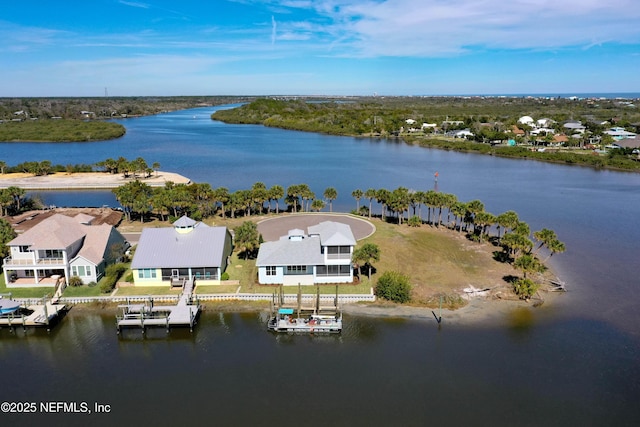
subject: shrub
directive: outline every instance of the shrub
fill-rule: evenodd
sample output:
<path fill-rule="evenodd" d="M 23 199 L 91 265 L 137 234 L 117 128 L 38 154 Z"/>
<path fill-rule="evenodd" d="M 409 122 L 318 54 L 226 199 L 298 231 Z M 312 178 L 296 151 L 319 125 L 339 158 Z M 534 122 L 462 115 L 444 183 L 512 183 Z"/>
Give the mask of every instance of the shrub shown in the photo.
<path fill-rule="evenodd" d="M 387 271 L 381 275 L 375 287 L 375 294 L 379 297 L 392 301 L 400 303 L 408 302 L 411 297 L 411 286 L 409 282 L 409 277 L 401 273 L 394 271 Z"/>
<path fill-rule="evenodd" d="M 422 220 L 419 216 L 415 215 L 408 220 L 408 225 L 412 227 L 420 227 L 422 224 Z"/>
<path fill-rule="evenodd" d="M 519 278 L 513 282 L 514 291 L 521 299 L 526 300 L 530 299 L 537 291 L 540 286 L 534 282 L 530 279 L 526 278 Z"/>
<path fill-rule="evenodd" d="M 117 280 L 127 269 L 126 265 L 122 263 L 116 263 L 118 264 L 113 264 L 106 267 L 105 271 L 105 275 L 108 276 L 115 276 Z"/>
<path fill-rule="evenodd" d="M 69 286 L 76 287 L 82 286 L 83 285 L 83 281 L 82 280 L 79 276 L 75 275 L 74 275 L 69 278 Z"/>
<path fill-rule="evenodd" d="M 221 276 L 221 280 L 229 280 L 230 277 L 228 272 L 223 272 Z"/>
<path fill-rule="evenodd" d="M 91 282 L 86 286 L 90 287 L 94 287 L 98 284 L 94 281 Z"/>
<path fill-rule="evenodd" d="M 114 288 L 118 278 L 117 276 L 105 276 L 102 281 L 100 285 L 100 289 L 102 293 L 110 293 Z"/>

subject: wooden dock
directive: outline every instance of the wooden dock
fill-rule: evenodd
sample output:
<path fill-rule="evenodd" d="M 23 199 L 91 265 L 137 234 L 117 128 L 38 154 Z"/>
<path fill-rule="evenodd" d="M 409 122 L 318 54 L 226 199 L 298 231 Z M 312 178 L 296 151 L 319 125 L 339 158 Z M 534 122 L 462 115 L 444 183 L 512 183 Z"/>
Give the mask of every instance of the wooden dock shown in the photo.
<path fill-rule="evenodd" d="M 128 304 L 119 306 L 122 310 L 122 315 L 116 316 L 118 334 L 125 328 L 141 328 L 144 334 L 147 327 L 165 327 L 168 333 L 171 327 L 189 327 L 192 332 L 195 325 L 201 308 L 199 302 L 191 297 L 194 286 L 194 281 L 187 281 L 176 305 L 155 305 L 153 299 L 150 299 L 144 303 L 140 304 Z"/>
<path fill-rule="evenodd" d="M 25 305 L 15 312 L 6 314 L 0 316 L 0 326 L 7 326 L 11 328 L 17 327 L 21 327 L 26 330 L 27 327 L 44 327 L 49 330 L 66 310 L 65 304 L 54 304 L 50 301 L 43 300 L 42 304 L 35 304 Z"/>

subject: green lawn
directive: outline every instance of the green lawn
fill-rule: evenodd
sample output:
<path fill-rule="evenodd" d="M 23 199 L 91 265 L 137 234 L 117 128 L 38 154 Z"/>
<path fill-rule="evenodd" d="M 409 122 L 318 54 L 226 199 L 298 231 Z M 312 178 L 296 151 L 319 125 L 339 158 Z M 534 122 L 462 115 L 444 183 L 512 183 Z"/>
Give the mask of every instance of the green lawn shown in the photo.
<path fill-rule="evenodd" d="M 87 286 L 89 285 L 84 285 L 75 287 L 71 286 L 67 286 L 64 291 L 62 295 L 64 297 L 82 297 L 99 296 L 103 296 L 108 295 L 101 292 L 99 284 L 91 287 Z"/>
<path fill-rule="evenodd" d="M 116 296 L 124 296 L 157 295 L 173 295 L 177 296 L 181 293 L 181 289 L 179 288 L 172 289 L 168 286 L 140 286 L 136 287 L 134 286 L 128 287 L 122 287 L 117 290 Z"/>

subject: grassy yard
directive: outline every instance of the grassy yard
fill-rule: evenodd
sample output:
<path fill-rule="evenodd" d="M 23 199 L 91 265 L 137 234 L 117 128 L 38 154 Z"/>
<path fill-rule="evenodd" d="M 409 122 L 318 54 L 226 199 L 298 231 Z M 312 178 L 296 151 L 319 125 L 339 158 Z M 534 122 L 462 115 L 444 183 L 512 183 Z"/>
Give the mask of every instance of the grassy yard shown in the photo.
<path fill-rule="evenodd" d="M 101 292 L 99 284 L 92 286 L 84 285 L 75 287 L 67 286 L 64 291 L 62 297 L 80 297 L 101 296 L 108 295 Z"/>
<path fill-rule="evenodd" d="M 181 288 L 176 288 L 172 289 L 168 286 L 128 286 L 118 288 L 116 295 L 119 296 L 161 295 L 173 295 L 178 296 L 181 292 Z"/>
<path fill-rule="evenodd" d="M 368 293 L 382 272 L 392 270 L 401 272 L 409 276 L 413 289 L 413 301 L 417 303 L 432 304 L 441 294 L 456 299 L 463 288 L 473 285 L 477 288 L 503 286 L 508 286 L 502 277 L 518 273 L 509 265 L 500 263 L 494 260 L 492 254 L 497 248 L 488 243 L 479 244 L 468 240 L 463 233 L 459 233 L 444 227 L 438 228 L 426 225 L 419 227 L 409 227 L 406 223 L 402 225 L 384 222 L 377 218 L 371 220 L 378 229 L 375 234 L 357 244 L 368 242 L 378 244 L 381 254 L 380 261 L 374 263 L 375 270 L 369 282 L 365 272 L 361 276 L 361 282 L 356 285 L 341 285 L 338 293 Z M 254 259 L 245 260 L 233 252 L 231 264 L 226 268 L 231 280 L 239 280 L 242 293 L 274 293 L 276 287 L 257 285 L 257 270 Z M 223 219 L 218 217 L 205 220 L 208 225 L 225 226 L 232 229 L 247 221 L 257 222 L 269 217 L 265 215 L 255 216 Z M 196 291 L 200 293 L 217 293 L 222 291 L 223 287 L 211 286 L 205 291 L 203 286 Z M 323 294 L 331 294 L 335 292 L 335 286 L 329 285 L 320 287 Z M 316 293 L 315 286 L 306 286 L 302 288 L 302 293 Z M 167 226 L 170 224 L 154 221 L 143 226 Z M 284 288 L 286 293 L 297 293 L 297 286 Z M 131 288 L 126 291 L 134 295 L 135 288 Z M 235 292 L 236 287 L 232 287 L 227 292 Z M 138 222 L 130 227 L 141 227 Z"/>
<path fill-rule="evenodd" d="M 45 296 L 49 297 L 53 295 L 54 289 L 53 287 L 45 287 L 23 288 L 7 288 L 4 279 L 4 275 L 0 273 L 0 294 L 6 294 L 11 293 L 11 296 L 15 298 L 41 298 Z"/>
<path fill-rule="evenodd" d="M 379 270 L 371 277 L 374 283 L 381 272 L 393 269 L 409 276 L 413 289 L 413 298 L 419 302 L 429 300 L 436 294 L 453 294 L 470 285 L 480 288 L 506 284 L 502 277 L 515 273 L 511 266 L 493 260 L 493 251 L 498 249 L 487 242 L 482 244 L 470 241 L 462 234 L 443 227 L 438 228 L 425 225 L 415 227 L 387 223 L 375 219 L 376 233 L 363 241 L 374 243 L 380 247 L 381 260 L 373 265 Z"/>

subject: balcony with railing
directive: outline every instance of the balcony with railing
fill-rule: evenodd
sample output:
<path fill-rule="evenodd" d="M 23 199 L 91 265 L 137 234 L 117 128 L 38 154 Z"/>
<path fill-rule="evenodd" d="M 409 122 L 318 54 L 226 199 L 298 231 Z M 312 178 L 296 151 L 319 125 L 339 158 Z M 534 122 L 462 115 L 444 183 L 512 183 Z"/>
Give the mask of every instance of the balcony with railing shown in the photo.
<path fill-rule="evenodd" d="M 4 265 L 7 267 L 31 267 L 29 266 L 37 267 L 46 266 L 57 267 L 61 267 L 65 266 L 65 262 L 64 258 L 43 258 L 35 259 L 35 257 L 29 258 L 20 258 L 6 257 L 4 260 Z"/>

